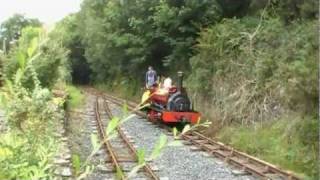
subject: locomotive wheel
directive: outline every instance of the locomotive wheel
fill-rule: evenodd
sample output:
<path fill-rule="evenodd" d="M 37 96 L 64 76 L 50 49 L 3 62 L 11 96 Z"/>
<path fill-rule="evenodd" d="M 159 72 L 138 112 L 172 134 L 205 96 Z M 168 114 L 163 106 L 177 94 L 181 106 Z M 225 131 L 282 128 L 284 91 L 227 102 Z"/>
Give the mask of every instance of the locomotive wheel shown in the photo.
<path fill-rule="evenodd" d="M 171 123 L 165 124 L 172 128 L 176 128 L 177 130 L 181 132 L 184 128 L 185 126 L 186 125 L 191 123 L 181 122 L 174 122 L 176 123 Z"/>
<path fill-rule="evenodd" d="M 159 118 L 158 117 L 158 112 L 153 110 L 149 110 L 147 113 L 147 119 L 152 122 L 157 122 Z"/>

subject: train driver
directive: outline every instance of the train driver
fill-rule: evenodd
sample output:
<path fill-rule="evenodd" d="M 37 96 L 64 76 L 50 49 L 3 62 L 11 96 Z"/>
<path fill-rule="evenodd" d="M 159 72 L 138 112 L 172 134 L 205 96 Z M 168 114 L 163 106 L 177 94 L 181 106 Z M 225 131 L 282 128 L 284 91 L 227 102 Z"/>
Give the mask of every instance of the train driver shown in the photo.
<path fill-rule="evenodd" d="M 156 85 L 157 78 L 157 74 L 155 70 L 151 67 L 153 66 L 149 66 L 148 69 L 147 73 L 146 74 L 145 81 L 146 79 L 146 86 L 148 89 L 154 86 L 155 85 Z"/>
<path fill-rule="evenodd" d="M 168 77 L 164 80 L 163 87 L 164 89 L 169 92 L 169 90 L 172 86 L 172 79 L 169 77 Z"/>

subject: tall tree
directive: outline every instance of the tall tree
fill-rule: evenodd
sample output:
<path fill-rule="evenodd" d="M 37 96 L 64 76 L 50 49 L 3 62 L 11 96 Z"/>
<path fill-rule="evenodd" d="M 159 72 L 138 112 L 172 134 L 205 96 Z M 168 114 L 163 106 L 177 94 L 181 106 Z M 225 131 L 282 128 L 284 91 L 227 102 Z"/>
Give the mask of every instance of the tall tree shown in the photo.
<path fill-rule="evenodd" d="M 37 27 L 41 26 L 41 22 L 37 19 L 30 18 L 26 18 L 26 17 L 20 14 L 14 14 L 14 15 L 5 21 L 0 25 L 0 41 L 1 45 L 5 45 L 7 51 L 10 47 L 9 46 L 10 42 L 12 42 L 16 40 L 18 40 L 21 35 L 21 32 L 24 27 L 30 26 Z"/>

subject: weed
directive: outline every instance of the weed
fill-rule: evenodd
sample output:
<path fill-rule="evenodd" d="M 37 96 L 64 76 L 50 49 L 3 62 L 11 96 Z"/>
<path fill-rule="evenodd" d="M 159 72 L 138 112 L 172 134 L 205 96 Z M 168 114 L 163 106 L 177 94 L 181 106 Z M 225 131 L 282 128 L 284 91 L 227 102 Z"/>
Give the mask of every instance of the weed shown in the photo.
<path fill-rule="evenodd" d="M 69 98 L 67 102 L 67 104 L 68 108 L 73 109 L 80 107 L 83 103 L 85 99 L 85 97 L 81 91 L 76 87 L 71 85 L 67 85 L 66 87 L 67 93 L 68 91 Z"/>
<path fill-rule="evenodd" d="M 319 144 L 318 137 L 313 134 L 319 134 L 317 127 L 312 125 L 317 124 L 317 118 L 309 117 L 303 119 L 291 117 L 286 118 L 280 119 L 271 122 L 267 122 L 260 124 L 256 124 L 248 126 L 236 126 L 226 127 L 221 130 L 218 135 L 218 138 L 222 141 L 250 154 L 272 163 L 276 164 L 286 169 L 292 170 L 296 172 L 304 174 L 306 178 L 315 179 L 318 177 L 318 150 Z M 305 131 L 316 131 L 314 132 L 307 132 Z"/>

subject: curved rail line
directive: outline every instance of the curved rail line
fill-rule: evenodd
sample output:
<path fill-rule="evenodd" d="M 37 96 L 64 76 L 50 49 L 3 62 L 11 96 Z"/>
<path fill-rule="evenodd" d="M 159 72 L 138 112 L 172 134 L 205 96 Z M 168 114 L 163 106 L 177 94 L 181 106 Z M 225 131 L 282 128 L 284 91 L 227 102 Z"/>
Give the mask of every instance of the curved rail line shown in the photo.
<path fill-rule="evenodd" d="M 126 162 L 129 160 L 125 160 L 121 159 L 118 153 L 116 153 L 117 151 L 112 145 L 105 132 L 102 120 L 100 114 L 99 96 L 96 97 L 95 109 L 96 123 L 97 121 L 98 129 L 99 133 L 104 142 L 103 145 L 106 151 L 110 157 L 111 163 L 113 167 L 117 172 L 121 171 L 123 172 L 123 169 L 121 165 L 122 162 Z M 130 154 L 131 158 L 135 160 L 134 161 L 130 161 L 138 164 L 137 153 L 137 152 L 134 147 L 126 136 L 122 129 L 119 127 L 116 129 L 122 141 L 128 148 L 131 153 Z M 150 179 L 158 180 L 160 179 L 153 171 L 149 164 L 146 163 L 143 167 L 146 176 Z M 105 111 L 109 119 L 111 120 L 113 116 L 108 106 L 107 101 L 103 98 L 104 111 Z M 126 177 L 124 173 L 117 173 L 119 179 L 126 180 L 129 178 L 127 177 Z"/>
<path fill-rule="evenodd" d="M 274 165 L 247 154 L 239 151 L 233 148 L 213 139 L 207 137 L 200 133 L 196 131 L 190 131 L 187 133 L 182 135 L 182 138 L 187 141 L 192 143 L 192 144 L 214 156 L 219 158 L 230 164 L 239 168 L 242 170 L 262 179 L 275 179 L 298 180 L 302 179 L 299 176 L 290 171 L 284 170 Z M 131 102 L 109 95 L 105 95 L 110 101 L 120 106 L 122 106 L 125 102 L 130 110 L 135 109 L 138 105 L 137 103 Z M 139 111 L 135 111 L 135 113 L 140 116 L 146 117 L 145 113 Z"/>

